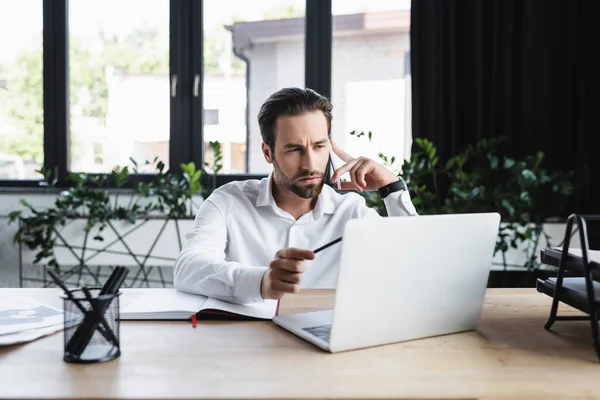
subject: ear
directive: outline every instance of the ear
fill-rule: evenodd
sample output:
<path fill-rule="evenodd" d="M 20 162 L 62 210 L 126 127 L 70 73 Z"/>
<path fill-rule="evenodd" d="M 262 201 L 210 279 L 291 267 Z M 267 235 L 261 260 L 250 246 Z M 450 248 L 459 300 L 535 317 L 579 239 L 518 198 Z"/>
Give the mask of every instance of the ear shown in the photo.
<path fill-rule="evenodd" d="M 262 151 L 266 161 L 268 162 L 266 163 L 272 164 L 273 162 L 272 157 L 271 150 L 268 145 L 264 142 L 262 142 Z"/>

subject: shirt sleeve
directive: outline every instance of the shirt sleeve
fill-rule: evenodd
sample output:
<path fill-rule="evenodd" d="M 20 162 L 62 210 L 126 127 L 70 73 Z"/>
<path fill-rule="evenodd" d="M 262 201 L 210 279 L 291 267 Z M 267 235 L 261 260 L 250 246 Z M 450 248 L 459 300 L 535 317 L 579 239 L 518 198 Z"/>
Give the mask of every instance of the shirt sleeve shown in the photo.
<path fill-rule="evenodd" d="M 396 192 L 390 193 L 387 197 L 383 199 L 388 215 L 389 216 L 419 216 L 413 204 L 408 191 L 398 191 Z"/>
<path fill-rule="evenodd" d="M 227 244 L 227 227 L 226 220 L 216 203 L 209 198 L 202 203 L 196 215 L 192 231 L 185 236 L 187 240 L 175 263 L 174 270 L 174 286 L 179 290 L 190 293 L 198 294 L 234 303 L 255 303 L 264 301 L 260 291 L 262 278 L 268 267 L 264 266 L 246 266 L 239 263 L 225 260 L 225 252 Z"/>
<path fill-rule="evenodd" d="M 398 191 L 389 194 L 383 201 L 387 211 L 388 216 L 419 216 L 412 202 L 408 191 Z M 375 209 L 368 207 L 365 200 L 361 198 L 356 209 L 356 217 L 361 218 L 380 217 L 380 214 Z"/>

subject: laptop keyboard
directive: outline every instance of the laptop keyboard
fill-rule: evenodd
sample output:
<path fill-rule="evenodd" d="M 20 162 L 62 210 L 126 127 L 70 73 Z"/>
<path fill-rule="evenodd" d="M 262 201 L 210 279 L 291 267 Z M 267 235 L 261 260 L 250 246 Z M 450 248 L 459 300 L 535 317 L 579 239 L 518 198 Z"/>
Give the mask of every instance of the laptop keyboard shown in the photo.
<path fill-rule="evenodd" d="M 329 325 L 324 325 L 311 327 L 303 328 L 303 330 L 324 341 L 328 344 L 330 340 L 331 324 L 327 324 Z"/>

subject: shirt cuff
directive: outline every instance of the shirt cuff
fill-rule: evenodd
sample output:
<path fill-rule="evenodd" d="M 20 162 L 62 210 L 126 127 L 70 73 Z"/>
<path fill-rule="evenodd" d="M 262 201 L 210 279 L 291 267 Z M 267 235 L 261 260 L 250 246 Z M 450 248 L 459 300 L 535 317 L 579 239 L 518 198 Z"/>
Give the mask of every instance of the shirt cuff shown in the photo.
<path fill-rule="evenodd" d="M 410 194 L 406 191 L 402 190 L 391 193 L 383 199 L 387 211 L 389 216 L 414 216 L 418 215 L 418 214 L 410 198 Z"/>
<path fill-rule="evenodd" d="M 263 276 L 268 269 L 268 267 L 243 267 L 236 283 L 234 293 L 234 297 L 244 303 L 260 303 L 264 302 L 261 293 L 261 284 Z"/>

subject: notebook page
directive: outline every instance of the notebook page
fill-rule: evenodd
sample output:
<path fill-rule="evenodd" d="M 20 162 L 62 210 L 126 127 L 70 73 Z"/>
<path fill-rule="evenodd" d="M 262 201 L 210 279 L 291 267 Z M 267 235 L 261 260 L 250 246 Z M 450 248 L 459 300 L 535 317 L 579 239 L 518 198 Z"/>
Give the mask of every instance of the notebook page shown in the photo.
<path fill-rule="evenodd" d="M 151 317 L 158 314 L 165 318 L 171 316 L 188 317 L 197 312 L 201 309 L 207 300 L 205 296 L 190 294 L 170 288 L 158 288 L 154 289 L 144 289 L 144 293 L 121 310 L 121 319 L 126 319 L 129 317 L 139 317 L 145 315 Z"/>

